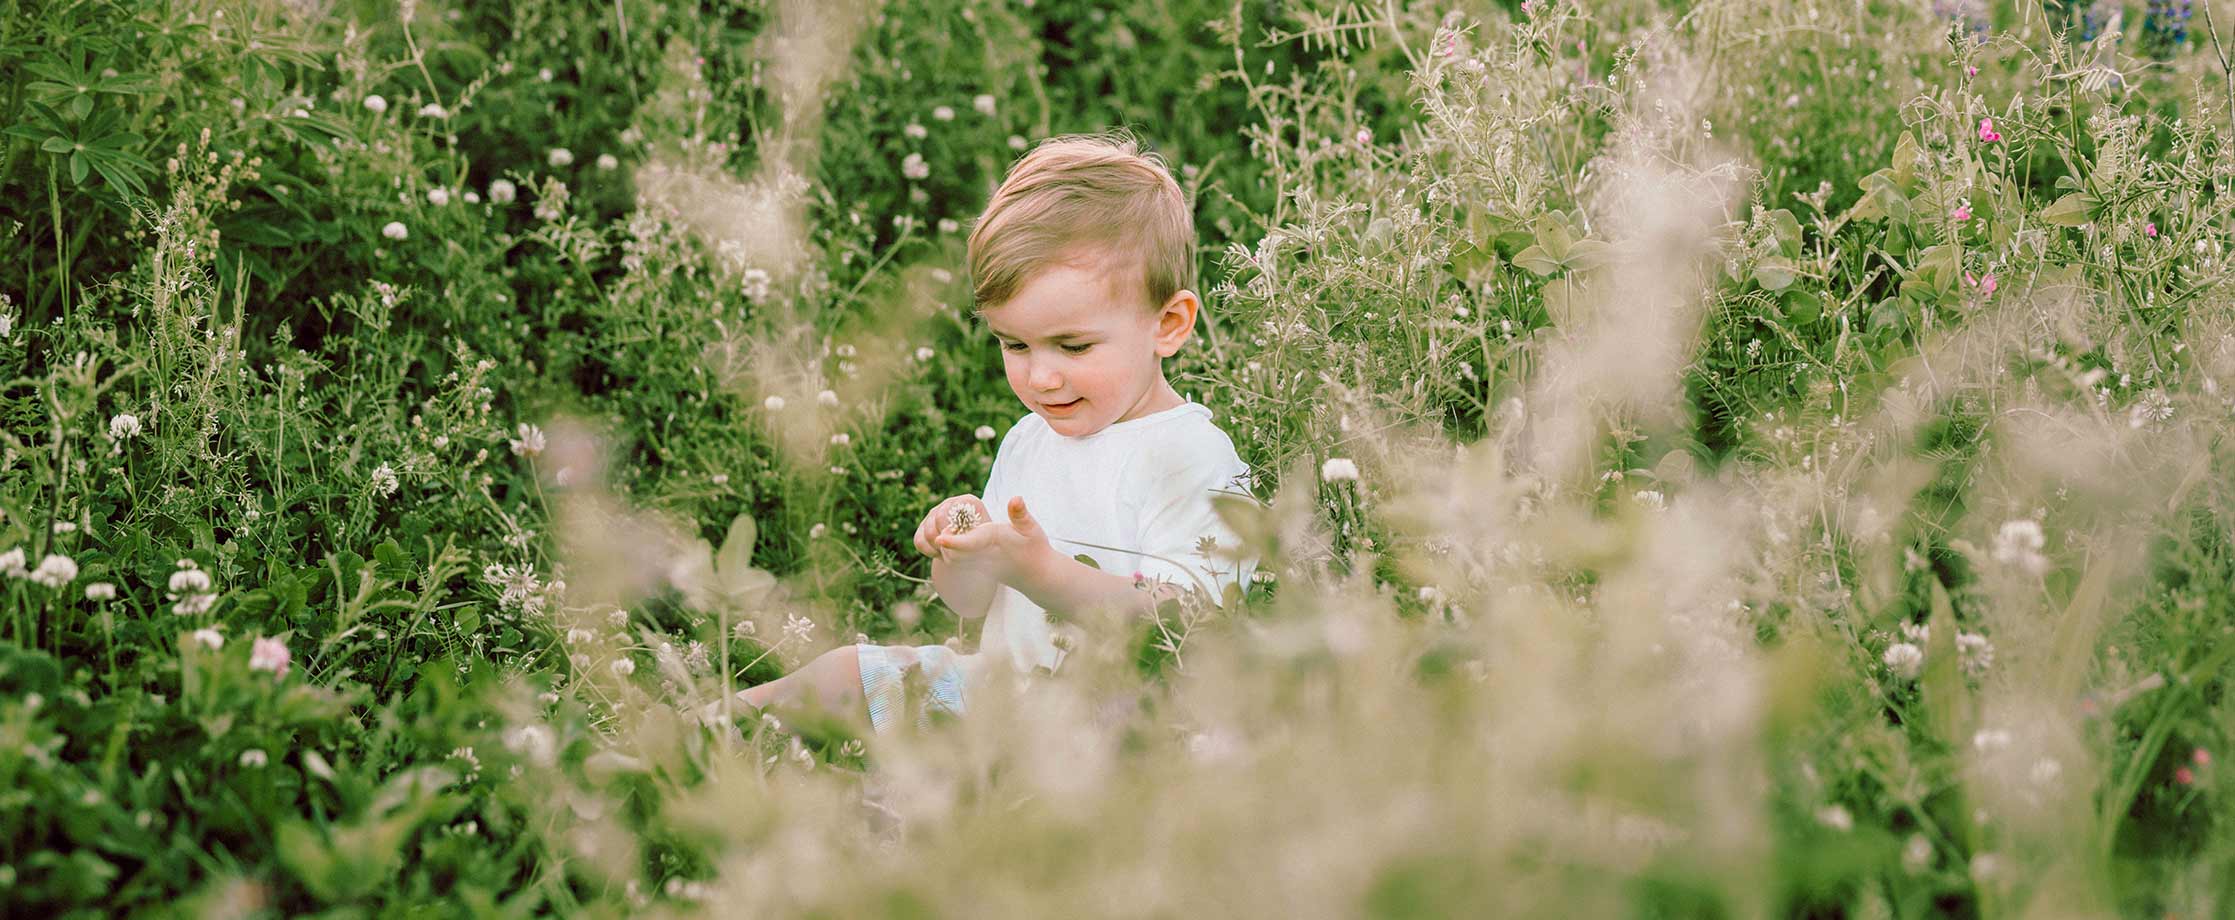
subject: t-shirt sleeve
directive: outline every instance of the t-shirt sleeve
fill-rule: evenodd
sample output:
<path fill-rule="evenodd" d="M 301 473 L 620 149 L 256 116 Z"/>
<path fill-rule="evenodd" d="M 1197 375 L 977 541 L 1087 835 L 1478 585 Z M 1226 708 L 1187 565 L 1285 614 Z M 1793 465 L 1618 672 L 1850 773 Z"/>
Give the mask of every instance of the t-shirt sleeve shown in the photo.
<path fill-rule="evenodd" d="M 1029 414 L 1024 418 L 1012 424 L 1004 434 L 996 451 L 996 456 L 989 470 L 986 484 L 979 497 L 987 506 L 988 510 L 997 512 L 1007 498 L 1006 460 L 1010 457 L 1013 445 L 1018 441 L 1026 420 L 1030 418 Z"/>
<path fill-rule="evenodd" d="M 1204 590 L 1214 604 L 1224 604 L 1227 585 L 1246 585 L 1256 560 L 1229 558 L 1241 548 L 1239 538 L 1216 513 L 1213 497 L 1222 494 L 1246 497 L 1247 466 L 1239 458 L 1228 439 L 1214 428 L 1164 445 L 1134 460 L 1127 472 L 1124 508 L 1134 514 L 1137 522 L 1135 545 L 1141 550 L 1137 571 L 1147 579 L 1168 581 L 1177 586 Z"/>

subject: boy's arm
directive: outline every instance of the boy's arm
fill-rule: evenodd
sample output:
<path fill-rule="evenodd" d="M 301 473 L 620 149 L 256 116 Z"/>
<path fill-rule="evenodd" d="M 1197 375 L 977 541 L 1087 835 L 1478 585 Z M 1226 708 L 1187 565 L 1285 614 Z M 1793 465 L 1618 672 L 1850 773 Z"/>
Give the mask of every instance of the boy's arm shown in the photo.
<path fill-rule="evenodd" d="M 1167 584 L 1143 591 L 1132 576 L 1105 572 L 1066 556 L 1044 543 L 1018 565 L 1013 587 L 1044 609 L 1057 616 L 1074 616 L 1079 612 L 1099 609 L 1116 611 L 1129 615 L 1145 615 L 1153 611 L 1154 605 L 1165 597 L 1178 594 L 1177 589 Z"/>
<path fill-rule="evenodd" d="M 931 580 L 934 590 L 961 619 L 973 619 L 982 617 L 988 612 L 992 599 L 1000 587 L 999 582 L 981 567 L 952 564 L 942 559 L 934 558 L 931 565 Z"/>

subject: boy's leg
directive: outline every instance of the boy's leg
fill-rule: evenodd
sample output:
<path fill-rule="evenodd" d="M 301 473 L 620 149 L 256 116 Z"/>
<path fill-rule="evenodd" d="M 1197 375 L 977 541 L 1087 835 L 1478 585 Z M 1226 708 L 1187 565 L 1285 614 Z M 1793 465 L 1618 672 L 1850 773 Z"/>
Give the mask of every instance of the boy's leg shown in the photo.
<path fill-rule="evenodd" d="M 738 692 L 738 697 L 757 710 L 766 710 L 772 705 L 789 707 L 803 704 L 817 706 L 833 714 L 866 714 L 858 648 L 852 644 L 830 650 L 791 674 Z"/>

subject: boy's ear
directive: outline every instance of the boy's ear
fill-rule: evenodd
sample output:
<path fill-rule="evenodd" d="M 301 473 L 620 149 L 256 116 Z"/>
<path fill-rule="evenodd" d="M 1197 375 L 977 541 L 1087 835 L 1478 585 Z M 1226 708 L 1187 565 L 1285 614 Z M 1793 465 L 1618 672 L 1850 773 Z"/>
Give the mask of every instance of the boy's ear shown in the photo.
<path fill-rule="evenodd" d="M 1191 336 L 1200 308 L 1200 301 L 1194 292 L 1182 289 L 1171 296 L 1164 304 L 1157 317 L 1155 335 L 1156 350 L 1159 356 L 1166 358 L 1173 356 Z"/>

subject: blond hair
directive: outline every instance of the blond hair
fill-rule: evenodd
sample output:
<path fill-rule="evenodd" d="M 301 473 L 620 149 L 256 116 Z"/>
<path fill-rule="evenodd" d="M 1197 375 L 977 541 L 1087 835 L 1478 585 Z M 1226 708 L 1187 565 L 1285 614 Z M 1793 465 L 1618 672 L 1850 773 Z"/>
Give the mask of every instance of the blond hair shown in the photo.
<path fill-rule="evenodd" d="M 1135 269 L 1152 309 L 1195 284 L 1195 239 L 1190 203 L 1162 160 L 1125 133 L 1059 136 L 1045 140 L 1013 165 L 972 230 L 968 243 L 968 260 L 976 301 L 982 308 L 1006 303 L 1031 277 L 1050 267 L 1099 257 L 1110 270 Z"/>

